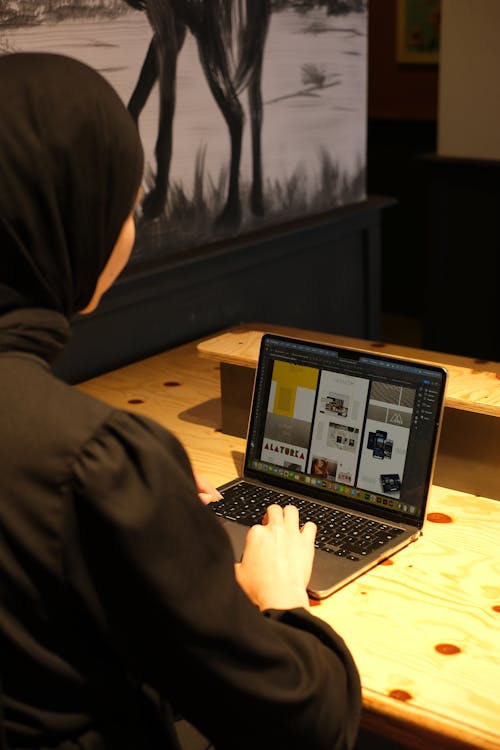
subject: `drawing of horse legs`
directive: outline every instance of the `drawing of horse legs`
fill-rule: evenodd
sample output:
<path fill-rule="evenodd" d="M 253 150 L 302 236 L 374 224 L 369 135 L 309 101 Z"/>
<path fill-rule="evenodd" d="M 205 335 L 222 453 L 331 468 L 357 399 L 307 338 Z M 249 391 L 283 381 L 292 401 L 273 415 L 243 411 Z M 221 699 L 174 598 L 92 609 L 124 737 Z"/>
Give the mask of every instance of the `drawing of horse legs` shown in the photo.
<path fill-rule="evenodd" d="M 158 76 L 157 53 L 155 39 L 153 38 L 150 43 L 139 77 L 128 103 L 128 109 L 137 124 L 141 112 L 145 105 Z"/>
<path fill-rule="evenodd" d="M 226 66 L 216 67 L 212 57 L 208 52 L 210 41 L 200 36 L 198 42 L 200 58 L 210 90 L 220 110 L 229 130 L 231 155 L 230 162 L 228 191 L 225 206 L 215 222 L 219 225 L 237 226 L 241 219 L 241 207 L 239 187 L 239 176 L 244 118 L 243 109 L 228 74 Z"/>
<path fill-rule="evenodd" d="M 225 18 L 227 24 L 231 14 L 221 14 L 217 4 L 203 3 L 198 6 L 199 16 L 195 19 L 190 16 L 189 27 L 196 40 L 200 59 L 208 85 L 229 130 L 231 148 L 228 189 L 225 205 L 215 223 L 235 228 L 241 221 L 241 206 L 239 181 L 243 130 L 245 117 L 238 92 L 247 88 L 249 105 L 252 147 L 252 179 L 250 206 L 254 215 L 262 215 L 264 211 L 261 138 L 263 111 L 261 83 L 264 47 L 270 18 L 270 0 L 251 0 L 247 5 L 247 22 L 236 75 L 231 69 L 228 51 L 225 46 L 228 36 L 227 29 L 222 28 Z M 144 218 L 155 218 L 165 210 L 171 159 L 176 93 L 177 60 L 187 33 L 187 16 L 181 15 L 178 7 L 164 0 L 153 0 L 136 3 L 126 0 L 137 8 L 146 10 L 153 34 L 138 80 L 128 104 L 129 110 L 137 122 L 156 81 L 159 81 L 159 123 L 155 149 L 157 171 L 154 185 L 143 201 Z"/>
<path fill-rule="evenodd" d="M 173 120 L 175 111 L 176 91 L 177 59 L 186 37 L 186 26 L 176 16 L 169 3 L 162 2 L 156 3 L 152 2 L 147 4 L 147 12 L 153 34 L 137 83 L 129 100 L 128 107 L 132 115 L 137 121 L 156 81 L 159 80 L 159 119 L 157 137 L 155 145 L 156 172 L 154 186 L 146 195 L 142 203 L 142 210 L 145 218 L 157 218 L 165 208 L 172 152 L 173 132 Z"/>
<path fill-rule="evenodd" d="M 248 90 L 249 108 L 251 121 L 252 159 L 252 184 L 250 198 L 251 209 L 254 215 L 261 217 L 264 213 L 262 158 L 261 136 L 263 117 L 263 106 L 261 88 L 262 60 L 263 56 L 263 46 L 260 50 L 259 59 L 255 61 L 253 72 L 249 84 Z"/>
<path fill-rule="evenodd" d="M 240 40 L 239 59 L 236 71 L 230 71 L 228 52 L 223 41 L 226 36 L 220 29 L 215 33 L 221 20 L 214 15 L 206 14 L 206 25 L 199 28 L 196 36 L 200 58 L 207 82 L 229 130 L 231 149 L 228 192 L 225 205 L 217 220 L 216 224 L 232 227 L 238 226 L 241 220 L 240 179 L 240 168 L 243 130 L 245 115 L 237 93 L 248 86 L 248 95 L 252 144 L 252 182 L 250 198 L 251 211 L 260 217 L 264 212 L 261 137 L 263 115 L 261 84 L 264 48 L 269 24 L 270 8 L 268 0 L 250 0 L 247 4 L 247 19 L 244 33 Z"/>

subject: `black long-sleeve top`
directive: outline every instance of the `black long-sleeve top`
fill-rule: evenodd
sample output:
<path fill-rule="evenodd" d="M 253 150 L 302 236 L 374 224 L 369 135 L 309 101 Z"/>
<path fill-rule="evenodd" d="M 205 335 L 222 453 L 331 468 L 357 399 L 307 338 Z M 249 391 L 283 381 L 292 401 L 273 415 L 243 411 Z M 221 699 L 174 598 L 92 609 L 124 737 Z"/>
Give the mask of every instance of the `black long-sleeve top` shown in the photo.
<path fill-rule="evenodd" d="M 260 613 L 236 583 L 231 546 L 215 516 L 200 502 L 187 455 L 174 435 L 149 419 L 115 409 L 84 394 L 55 378 L 48 364 L 64 327 L 58 314 L 34 309 L 0 316 L 0 668 L 5 729 L 9 749 L 26 748 L 167 750 L 176 747 L 172 716 L 178 713 L 192 722 L 220 750 L 280 748 L 318 750 L 350 749 L 354 744 L 360 713 L 360 684 L 355 664 L 343 640 L 326 624 L 303 609 Z"/>

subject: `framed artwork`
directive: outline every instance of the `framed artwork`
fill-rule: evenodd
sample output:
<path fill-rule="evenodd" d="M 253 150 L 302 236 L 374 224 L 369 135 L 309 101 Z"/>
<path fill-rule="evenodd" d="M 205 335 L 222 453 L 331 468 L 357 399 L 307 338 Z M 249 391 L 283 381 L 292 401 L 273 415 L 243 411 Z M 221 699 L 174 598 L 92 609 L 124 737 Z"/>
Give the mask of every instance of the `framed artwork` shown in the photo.
<path fill-rule="evenodd" d="M 136 244 L 130 265 L 169 257 L 276 227 L 365 200 L 368 0 L 249 0 L 248 6 L 240 0 L 185 0 L 178 2 L 150 0 L 155 12 L 147 13 L 149 0 L 5 0 L 0 5 L 0 54 L 16 51 L 49 51 L 67 54 L 95 67 L 117 90 L 138 123 L 146 157 L 144 184 L 145 198 L 139 216 Z"/>
<path fill-rule="evenodd" d="M 401 63 L 420 64 L 437 64 L 439 59 L 439 46 L 441 11 L 441 0 L 397 0 L 397 61 Z"/>

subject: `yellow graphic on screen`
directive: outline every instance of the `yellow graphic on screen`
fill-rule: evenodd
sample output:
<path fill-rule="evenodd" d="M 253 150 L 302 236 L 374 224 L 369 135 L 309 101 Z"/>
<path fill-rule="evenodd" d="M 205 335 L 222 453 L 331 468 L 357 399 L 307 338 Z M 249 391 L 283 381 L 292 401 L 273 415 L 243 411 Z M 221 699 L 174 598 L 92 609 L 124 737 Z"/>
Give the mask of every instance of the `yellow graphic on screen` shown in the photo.
<path fill-rule="evenodd" d="M 291 363 L 276 361 L 273 367 L 273 374 L 272 378 L 276 385 L 276 391 L 274 405 L 272 411 L 276 414 L 293 418 L 295 409 L 295 404 L 298 387 L 315 390 L 317 385 L 319 372 L 317 369 L 304 366 L 295 365 Z"/>

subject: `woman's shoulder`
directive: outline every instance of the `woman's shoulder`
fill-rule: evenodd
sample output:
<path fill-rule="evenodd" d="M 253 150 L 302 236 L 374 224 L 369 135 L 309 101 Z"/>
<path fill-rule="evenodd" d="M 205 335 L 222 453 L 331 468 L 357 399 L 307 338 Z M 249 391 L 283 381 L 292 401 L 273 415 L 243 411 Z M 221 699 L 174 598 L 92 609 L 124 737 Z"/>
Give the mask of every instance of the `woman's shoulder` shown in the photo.
<path fill-rule="evenodd" d="M 73 463 L 79 461 L 82 455 L 103 446 L 117 454 L 121 452 L 126 456 L 131 454 L 179 451 L 178 441 L 168 430 L 147 417 L 116 407 L 85 393 L 76 386 L 67 383 L 53 375 L 47 367 L 28 358 L 19 357 L 8 367 L 0 367 L 0 407 L 6 418 L 0 428 L 0 433 L 9 428 L 1 442 L 0 457 L 4 449 L 25 464 L 33 462 L 41 468 L 45 462 L 57 467 L 61 473 L 67 472 Z"/>
<path fill-rule="evenodd" d="M 81 450 L 86 453 L 100 451 L 103 446 L 109 451 L 123 454 L 124 460 L 130 460 L 130 457 L 158 456 L 159 460 L 165 460 L 165 454 L 175 455 L 177 459 L 184 455 L 184 449 L 174 434 L 168 429 L 149 417 L 128 409 L 111 405 L 81 391 L 77 388 L 63 384 L 60 393 L 64 392 L 71 429 L 76 431 L 75 439 L 81 446 Z M 60 417 L 65 420 L 63 412 Z"/>

